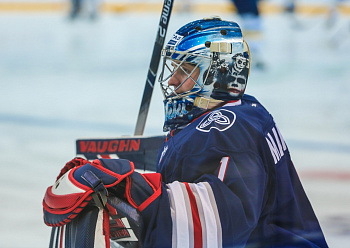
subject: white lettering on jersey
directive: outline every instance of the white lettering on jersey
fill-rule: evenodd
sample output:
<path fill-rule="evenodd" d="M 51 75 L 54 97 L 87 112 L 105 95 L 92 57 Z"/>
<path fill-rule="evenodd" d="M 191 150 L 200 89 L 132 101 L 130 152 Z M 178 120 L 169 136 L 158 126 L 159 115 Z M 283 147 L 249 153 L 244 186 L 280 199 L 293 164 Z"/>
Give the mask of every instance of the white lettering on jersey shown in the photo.
<path fill-rule="evenodd" d="M 287 147 L 283 138 L 277 126 L 274 126 L 271 131 L 267 133 L 266 137 L 265 138 L 267 142 L 271 152 L 275 164 L 277 164 L 283 156 L 285 151 L 287 150 Z"/>
<path fill-rule="evenodd" d="M 218 178 L 222 181 L 224 181 L 225 176 L 227 168 L 228 163 L 229 161 L 229 157 L 223 157 L 220 162 L 220 167 L 218 175 Z"/>
<path fill-rule="evenodd" d="M 167 144 L 163 149 L 163 150 L 160 157 L 159 164 L 166 153 L 168 149 L 168 148 Z"/>

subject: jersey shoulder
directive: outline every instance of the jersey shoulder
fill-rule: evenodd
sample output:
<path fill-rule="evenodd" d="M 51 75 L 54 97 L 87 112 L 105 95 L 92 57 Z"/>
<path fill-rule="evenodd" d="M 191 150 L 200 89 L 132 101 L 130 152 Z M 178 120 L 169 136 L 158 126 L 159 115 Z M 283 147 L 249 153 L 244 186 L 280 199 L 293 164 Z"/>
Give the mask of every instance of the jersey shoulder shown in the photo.
<path fill-rule="evenodd" d="M 250 124 L 256 126 L 256 125 L 263 129 L 267 128 L 270 126 L 274 123 L 272 115 L 267 110 L 256 98 L 250 95 L 245 94 L 242 99 L 240 105 L 236 106 L 227 106 L 227 108 L 235 112 L 237 119 L 238 122 L 242 122 L 245 124 Z"/>
<path fill-rule="evenodd" d="M 251 106 L 256 108 L 256 109 L 264 114 L 270 115 L 266 108 L 253 96 L 245 94 L 242 99 L 242 104 L 250 105 Z"/>

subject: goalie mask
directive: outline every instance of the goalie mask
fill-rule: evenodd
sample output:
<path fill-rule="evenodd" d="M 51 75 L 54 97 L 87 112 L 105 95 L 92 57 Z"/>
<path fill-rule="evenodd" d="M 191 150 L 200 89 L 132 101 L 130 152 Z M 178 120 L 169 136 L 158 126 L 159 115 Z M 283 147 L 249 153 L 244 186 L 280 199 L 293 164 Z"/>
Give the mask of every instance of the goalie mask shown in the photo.
<path fill-rule="evenodd" d="M 218 18 L 211 19 L 203 19 L 192 22 L 180 28 L 173 36 L 162 51 L 163 63 L 162 70 L 159 80 L 164 97 L 165 121 L 163 131 L 167 131 L 184 126 L 209 109 L 213 108 L 224 102 L 238 100 L 242 98 L 247 84 L 250 66 L 250 55 L 248 46 L 242 36 L 241 30 L 237 23 L 228 21 L 224 21 Z"/>

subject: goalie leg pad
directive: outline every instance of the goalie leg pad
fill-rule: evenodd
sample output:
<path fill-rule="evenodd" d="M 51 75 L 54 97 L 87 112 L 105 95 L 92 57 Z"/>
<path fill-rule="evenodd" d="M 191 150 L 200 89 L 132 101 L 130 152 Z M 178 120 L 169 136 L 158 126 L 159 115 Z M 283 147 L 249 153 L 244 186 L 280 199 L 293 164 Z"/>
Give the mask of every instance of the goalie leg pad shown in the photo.
<path fill-rule="evenodd" d="M 63 226 L 57 227 L 53 227 L 51 237 L 50 244 L 50 248 L 58 247 L 71 248 L 102 248 L 109 247 L 109 240 L 108 235 L 103 235 L 106 234 L 105 221 L 104 211 L 94 206 L 87 206 L 75 219 Z M 107 218 L 108 221 L 108 215 Z"/>

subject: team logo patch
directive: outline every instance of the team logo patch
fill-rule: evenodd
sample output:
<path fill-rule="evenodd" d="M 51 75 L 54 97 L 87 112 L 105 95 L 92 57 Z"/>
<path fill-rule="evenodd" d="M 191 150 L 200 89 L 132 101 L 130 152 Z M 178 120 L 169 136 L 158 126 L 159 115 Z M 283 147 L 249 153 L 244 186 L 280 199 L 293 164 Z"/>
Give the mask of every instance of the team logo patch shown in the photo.
<path fill-rule="evenodd" d="M 236 116 L 234 112 L 228 110 L 222 109 L 221 110 L 217 110 L 213 111 L 208 115 L 197 125 L 196 129 L 203 132 L 210 132 L 211 129 L 216 129 L 220 131 L 224 131 L 231 127 L 234 123 L 236 119 Z"/>

